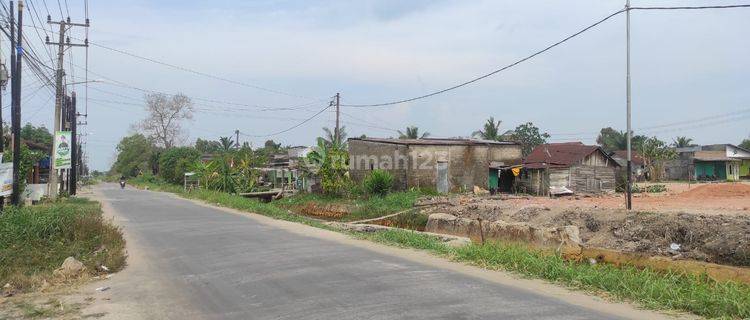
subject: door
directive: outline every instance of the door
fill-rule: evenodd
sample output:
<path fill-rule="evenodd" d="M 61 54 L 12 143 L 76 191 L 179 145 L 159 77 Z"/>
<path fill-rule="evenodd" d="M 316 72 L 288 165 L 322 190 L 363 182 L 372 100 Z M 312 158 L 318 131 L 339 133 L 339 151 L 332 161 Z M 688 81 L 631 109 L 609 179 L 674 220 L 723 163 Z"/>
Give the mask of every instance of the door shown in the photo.
<path fill-rule="evenodd" d="M 437 184 L 436 188 L 438 193 L 448 193 L 449 189 L 448 176 L 448 162 L 437 162 Z"/>
<path fill-rule="evenodd" d="M 498 170 L 496 169 L 490 168 L 489 171 L 489 180 L 488 184 L 489 190 L 496 189 L 497 189 L 499 185 L 498 181 L 499 179 L 498 174 Z"/>

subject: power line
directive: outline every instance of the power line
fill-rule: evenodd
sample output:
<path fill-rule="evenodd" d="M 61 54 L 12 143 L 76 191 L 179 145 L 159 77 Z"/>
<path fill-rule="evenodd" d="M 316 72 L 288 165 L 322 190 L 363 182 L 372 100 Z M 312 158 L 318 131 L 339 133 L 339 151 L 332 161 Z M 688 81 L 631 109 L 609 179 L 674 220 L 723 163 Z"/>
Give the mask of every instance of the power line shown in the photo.
<path fill-rule="evenodd" d="M 405 99 L 381 103 L 367 104 L 342 104 L 342 106 L 349 107 L 380 107 L 393 105 L 410 102 L 423 99 L 451 91 L 479 81 L 487 78 L 511 68 L 546 52 L 592 29 L 616 16 L 629 10 L 691 10 L 714 9 L 745 8 L 750 7 L 750 4 L 739 4 L 736 5 L 700 6 L 659 7 L 632 7 L 619 10 L 603 18 L 573 34 L 565 38 L 529 55 L 510 64 L 475 78 L 441 90 L 436 91 L 423 95 Z"/>
<path fill-rule="evenodd" d="M 650 126 L 635 128 L 636 133 L 641 131 L 650 132 L 651 129 L 659 129 L 672 127 L 684 125 L 697 124 L 708 121 L 745 115 L 750 116 L 750 109 L 745 109 L 739 110 L 732 112 L 719 114 L 705 117 L 686 120 Z M 601 132 L 579 132 L 575 133 L 552 133 L 549 135 L 556 136 L 576 136 L 593 135 L 597 135 Z"/>
<path fill-rule="evenodd" d="M 60 1 L 61 0 L 57 0 L 58 5 L 60 13 L 60 16 L 64 18 L 64 16 L 62 8 Z"/>
<path fill-rule="evenodd" d="M 274 136 L 280 134 L 285 133 L 294 129 L 310 121 L 327 110 L 333 106 L 333 104 L 329 104 L 329 105 L 319 111 L 310 117 L 299 123 L 293 126 L 283 130 L 264 135 L 258 135 L 248 134 L 241 132 L 239 133 L 242 135 L 248 137 L 267 137 Z"/>
<path fill-rule="evenodd" d="M 309 99 L 313 99 L 313 98 L 301 95 L 264 87 L 244 82 L 239 81 L 216 75 L 177 65 L 152 58 L 143 56 L 124 50 L 115 48 L 89 41 L 89 45 L 98 47 L 125 55 L 174 69 L 217 80 L 237 85 L 251 88 L 267 92 L 296 98 Z M 69 38 L 81 41 L 83 40 L 72 36 Z M 28 27 L 37 28 L 34 26 L 30 26 Z M 58 32 L 51 31 L 54 34 Z M 320 99 L 316 99 L 319 101 L 324 101 Z"/>
<path fill-rule="evenodd" d="M 441 90 L 415 97 L 388 102 L 371 104 L 342 104 L 342 106 L 351 107 L 378 107 L 394 105 L 418 100 L 434 96 L 463 87 L 487 78 L 511 68 L 546 52 L 576 37 L 593 28 L 618 15 L 626 11 L 624 8 L 611 14 L 567 37 L 527 56 L 512 63 L 488 73 L 475 78 Z"/>
<path fill-rule="evenodd" d="M 630 10 L 693 10 L 716 9 L 720 9 L 743 8 L 750 8 L 750 4 L 737 4 L 735 5 L 724 5 L 702 6 L 680 6 L 658 7 L 653 6 L 645 7 L 631 7 Z"/>
<path fill-rule="evenodd" d="M 639 132 L 649 135 L 661 134 L 671 132 L 683 132 L 689 130 L 708 127 L 741 121 L 745 120 L 750 119 L 750 114 L 746 115 L 741 115 L 733 118 L 717 120 L 704 123 L 698 123 L 694 125 L 667 129 L 650 131 L 648 130 Z M 552 138 L 551 141 L 568 141 L 576 138 Z M 592 136 L 600 134 L 598 132 L 592 134 Z M 551 135 L 554 137 L 555 135 Z"/>
<path fill-rule="evenodd" d="M 238 106 L 242 106 L 257 109 L 253 110 L 241 108 L 235 108 L 236 110 L 241 111 L 265 112 L 268 111 L 295 111 L 308 108 L 309 107 L 319 103 L 319 100 L 313 101 L 307 103 L 295 105 L 287 107 L 273 107 L 227 101 L 210 98 L 188 96 L 192 99 L 212 103 L 224 104 Z M 136 86 L 117 80 L 111 78 L 87 69 L 88 72 L 107 81 L 102 83 L 121 87 L 139 91 L 146 93 L 153 93 L 162 94 L 170 96 L 174 96 L 175 94 Z M 84 69 L 80 66 L 73 64 L 76 68 Z M 204 105 L 210 107 L 214 107 L 216 106 Z"/>
<path fill-rule="evenodd" d="M 178 70 L 225 82 L 237 85 L 251 88 L 275 94 L 304 99 L 312 99 L 312 98 L 300 95 L 263 87 L 235 80 L 229 79 L 224 77 L 203 72 L 154 59 L 138 55 L 124 50 L 118 49 L 92 42 L 89 42 L 90 45 L 98 47 L 132 57 Z"/>
<path fill-rule="evenodd" d="M 257 119 L 272 120 L 295 121 L 301 121 L 306 119 L 301 118 L 287 117 L 261 116 L 257 115 L 239 114 L 230 109 L 226 109 L 218 111 L 213 109 L 199 108 L 193 107 L 194 112 L 199 113 L 222 117 L 237 118 L 244 118 Z M 142 107 L 145 105 L 142 103 L 129 102 L 112 100 L 95 98 L 90 98 L 91 101 L 127 106 Z M 130 108 L 126 111 L 131 111 L 134 109 Z M 133 99 L 125 96 L 121 96 L 126 98 Z M 118 109 L 122 111 L 126 109 Z"/>

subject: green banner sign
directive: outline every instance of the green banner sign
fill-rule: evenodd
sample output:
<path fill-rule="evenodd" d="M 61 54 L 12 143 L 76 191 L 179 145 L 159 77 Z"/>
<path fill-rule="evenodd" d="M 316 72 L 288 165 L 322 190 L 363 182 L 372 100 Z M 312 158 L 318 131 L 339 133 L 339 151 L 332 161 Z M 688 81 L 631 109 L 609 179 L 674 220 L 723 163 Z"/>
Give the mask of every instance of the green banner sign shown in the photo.
<path fill-rule="evenodd" d="M 54 163 L 55 169 L 71 169 L 71 156 L 72 152 L 71 135 L 71 131 L 57 131 L 55 134 L 55 140 L 53 153 L 54 157 Z"/>

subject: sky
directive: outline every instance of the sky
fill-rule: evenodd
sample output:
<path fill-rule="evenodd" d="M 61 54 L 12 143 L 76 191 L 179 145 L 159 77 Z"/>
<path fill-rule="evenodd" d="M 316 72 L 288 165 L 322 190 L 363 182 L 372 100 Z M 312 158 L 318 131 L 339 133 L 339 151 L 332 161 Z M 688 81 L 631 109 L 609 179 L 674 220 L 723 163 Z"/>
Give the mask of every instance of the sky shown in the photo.
<path fill-rule="evenodd" d="M 95 46 L 88 48 L 89 81 L 88 99 L 83 85 L 68 86 L 79 95 L 79 109 L 88 107 L 87 125 L 82 127 L 91 169 L 107 170 L 116 157 L 115 146 L 122 137 L 139 131 L 132 126 L 145 117 L 143 90 L 187 94 L 197 104 L 193 120 L 184 122 L 185 134 L 182 144 L 192 144 L 196 138 L 215 139 L 241 131 L 240 141 L 258 146 L 270 138 L 285 145 L 312 145 L 323 127 L 334 127 L 335 115 L 332 108 L 287 133 L 264 137 L 296 125 L 323 109 L 337 92 L 343 104 L 373 104 L 418 96 L 458 84 L 499 68 L 562 39 L 624 7 L 624 1 L 594 0 L 564 1 L 396 1 L 246 1 L 152 1 L 136 0 L 128 1 L 91 1 L 89 8 L 91 42 L 215 76 L 209 77 L 179 70 Z M 552 135 L 550 142 L 575 141 L 594 143 L 598 131 L 605 126 L 625 130 L 625 15 L 619 15 L 562 45 L 510 69 L 473 84 L 429 98 L 388 107 L 358 108 L 342 107 L 342 122 L 350 136 L 391 137 L 407 126 L 416 126 L 436 137 L 469 136 L 491 116 L 502 121 L 502 131 L 530 121 Z M 688 136 L 699 144 L 737 143 L 750 135 L 750 36 L 750 9 L 688 11 L 635 11 L 631 13 L 633 127 L 637 132 L 670 141 L 677 136 Z M 51 127 L 54 101 L 52 90 L 42 87 L 31 73 L 25 72 L 22 122 Z M 68 0 L 68 9 L 51 1 L 35 6 L 43 20 L 48 11 L 55 20 L 69 11 L 73 22 L 85 19 L 83 0 Z M 72 47 L 66 57 L 66 72 L 70 82 L 85 80 L 86 50 Z M 40 28 L 43 21 L 27 17 L 27 35 L 50 66 L 57 49 L 46 50 L 40 40 L 51 31 Z M 632 1 L 632 6 L 726 4 L 743 1 Z M 72 29 L 72 41 L 86 37 L 82 28 Z M 262 111 L 260 108 L 297 107 L 292 110 Z M 9 90 L 3 91 L 3 106 L 9 103 Z M 7 43 L 0 44 L 7 58 Z"/>

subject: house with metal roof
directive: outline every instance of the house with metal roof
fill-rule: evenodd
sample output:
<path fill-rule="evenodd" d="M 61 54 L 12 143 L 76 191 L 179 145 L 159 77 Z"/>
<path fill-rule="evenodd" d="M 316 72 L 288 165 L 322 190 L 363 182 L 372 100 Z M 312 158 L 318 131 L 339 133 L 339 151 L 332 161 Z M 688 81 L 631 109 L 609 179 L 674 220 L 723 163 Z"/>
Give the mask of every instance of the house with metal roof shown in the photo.
<path fill-rule="evenodd" d="M 616 184 L 616 171 L 620 166 L 617 161 L 605 152 L 601 147 L 593 145 L 585 145 L 580 142 L 571 142 L 567 143 L 554 143 L 538 145 L 523 161 L 522 183 L 530 194 L 547 195 L 553 190 L 569 190 L 575 193 L 591 193 L 614 192 Z"/>
<path fill-rule="evenodd" d="M 750 150 L 745 149 L 731 144 L 715 144 L 711 145 L 695 146 L 676 149 L 678 155 L 677 159 L 666 162 L 665 169 L 668 178 L 678 180 L 718 181 L 727 180 L 731 180 L 750 179 Z"/>
<path fill-rule="evenodd" d="M 350 176 L 354 181 L 361 182 L 375 169 L 386 170 L 394 176 L 394 188 L 404 190 L 410 188 L 431 188 L 443 193 L 451 191 L 470 190 L 475 186 L 494 191 L 509 192 L 513 190 L 516 179 L 514 171 L 519 174 L 522 156 L 521 145 L 515 142 L 456 138 L 437 139 L 433 138 L 411 139 L 377 138 L 348 138 Z"/>

